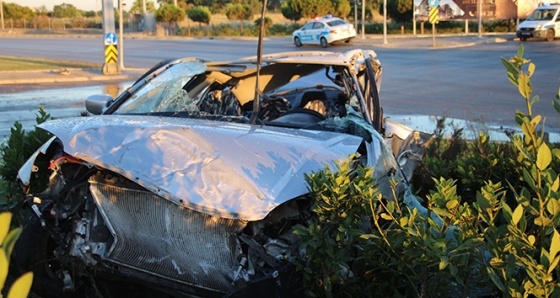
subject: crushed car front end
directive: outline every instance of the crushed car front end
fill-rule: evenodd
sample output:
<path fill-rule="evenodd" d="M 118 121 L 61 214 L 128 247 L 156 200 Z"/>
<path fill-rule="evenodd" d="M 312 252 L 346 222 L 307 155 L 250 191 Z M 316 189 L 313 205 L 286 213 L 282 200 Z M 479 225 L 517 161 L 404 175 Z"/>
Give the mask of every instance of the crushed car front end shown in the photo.
<path fill-rule="evenodd" d="M 149 72 L 117 98 L 90 103 L 101 115 L 51 121 L 39 126 L 54 135 L 20 170 L 19 177 L 24 186 L 30 183 L 36 159 L 49 159 L 50 183 L 42 193 L 27 193 L 33 213 L 22 236 L 21 245 L 36 244 L 18 253 L 15 264 L 22 270 L 34 270 L 39 281 L 34 288 L 45 297 L 73 294 L 81 297 L 91 292 L 116 291 L 110 281 L 123 280 L 175 297 L 182 296 L 218 297 L 227 296 L 257 296 L 263 293 L 275 293 L 280 296 L 303 296 L 302 284 L 292 264 L 294 259 L 301 257 L 295 227 L 306 225 L 310 217 L 312 204 L 304 175 L 351 156 L 372 167 L 380 188 L 389 191 L 389 179 L 399 180 L 401 192 L 406 190 L 406 180 L 383 134 L 385 130 L 378 95 L 381 79 L 381 66 L 373 51 L 354 50 L 346 53 L 304 52 L 264 55 L 259 69 L 253 56 L 233 62 L 212 62 L 195 59 L 182 59 L 170 62 Z"/>

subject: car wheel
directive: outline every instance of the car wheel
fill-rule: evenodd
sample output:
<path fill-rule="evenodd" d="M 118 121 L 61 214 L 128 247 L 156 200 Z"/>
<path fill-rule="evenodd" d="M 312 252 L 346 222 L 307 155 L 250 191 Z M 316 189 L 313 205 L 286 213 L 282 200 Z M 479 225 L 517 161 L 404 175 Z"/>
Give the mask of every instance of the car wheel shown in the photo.
<path fill-rule="evenodd" d="M 553 29 L 548 29 L 546 33 L 546 41 L 553 41 L 555 37 L 555 33 Z"/>
<path fill-rule="evenodd" d="M 344 43 L 348 43 L 347 44 L 351 42 L 352 39 L 348 39 L 344 41 L 346 42 Z"/>
<path fill-rule="evenodd" d="M 15 245 L 13 256 L 13 261 L 14 267 L 18 274 L 22 274 L 29 271 L 33 271 L 34 277 L 32 291 L 42 294 L 41 297 L 62 297 L 64 294 L 62 282 L 56 276 L 56 271 L 60 268 L 53 255 L 48 253 L 53 251 L 56 246 L 50 239 L 49 235 L 43 229 L 40 222 L 35 215 L 30 215 L 24 224 L 22 232 L 18 240 Z"/>
<path fill-rule="evenodd" d="M 295 37 L 294 39 L 294 43 L 296 47 L 300 47 L 302 46 L 301 39 L 300 41 L 299 37 Z"/>
<path fill-rule="evenodd" d="M 327 48 L 328 47 L 328 43 L 326 39 L 323 37 L 320 39 L 320 43 L 323 48 Z"/>

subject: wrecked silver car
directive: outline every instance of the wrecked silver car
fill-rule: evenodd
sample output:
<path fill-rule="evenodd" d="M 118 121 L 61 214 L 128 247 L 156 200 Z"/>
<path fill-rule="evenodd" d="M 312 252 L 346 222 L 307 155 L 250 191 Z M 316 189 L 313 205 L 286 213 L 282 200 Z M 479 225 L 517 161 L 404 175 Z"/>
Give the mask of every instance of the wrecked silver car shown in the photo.
<path fill-rule="evenodd" d="M 16 263 L 22 270 L 35 270 L 34 290 L 42 296 L 102 296 L 120 291 L 145 295 L 220 297 L 261 296 L 265 293 L 284 297 L 303 295 L 302 283 L 292 264 L 292 259 L 300 257 L 298 238 L 293 232 L 296 225 L 306 225 L 312 204 L 304 175 L 354 155 L 365 165 L 372 166 L 381 188 L 392 178 L 400 179 L 402 192 L 406 191 L 406 178 L 395 155 L 403 165 L 407 151 L 400 146 L 416 136 L 409 129 L 384 121 L 379 101 L 382 69 L 374 51 L 353 50 L 345 53 L 299 52 L 264 55 L 260 64 L 255 57 L 237 61 L 215 62 L 193 59 L 167 61 L 155 67 L 115 99 L 107 95 L 92 96 L 85 102 L 90 116 L 50 121 L 38 126 L 54 135 L 20 170 L 19 178 L 24 186 L 29 184 L 37 159 L 49 160 L 51 174 L 48 188 L 40 193 L 28 194 L 32 212 L 16 250 Z"/>

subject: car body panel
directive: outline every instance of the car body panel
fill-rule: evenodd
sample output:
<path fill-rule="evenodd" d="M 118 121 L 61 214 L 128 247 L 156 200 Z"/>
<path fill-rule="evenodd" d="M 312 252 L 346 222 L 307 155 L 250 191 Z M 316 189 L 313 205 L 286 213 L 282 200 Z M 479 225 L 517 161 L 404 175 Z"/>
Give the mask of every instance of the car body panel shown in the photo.
<path fill-rule="evenodd" d="M 309 192 L 303 174 L 321 170 L 327 164 L 346 158 L 356 151 L 361 142 L 359 137 L 333 132 L 301 130 L 295 133 L 285 128 L 269 127 L 254 127 L 245 124 L 187 119 L 116 115 L 112 116 L 84 117 L 51 121 L 39 126 L 59 137 L 63 144 L 65 152 L 75 157 L 100 167 L 109 169 L 130 179 L 177 204 L 205 213 L 226 218 L 246 220 L 261 220 L 274 208 L 288 200 Z"/>

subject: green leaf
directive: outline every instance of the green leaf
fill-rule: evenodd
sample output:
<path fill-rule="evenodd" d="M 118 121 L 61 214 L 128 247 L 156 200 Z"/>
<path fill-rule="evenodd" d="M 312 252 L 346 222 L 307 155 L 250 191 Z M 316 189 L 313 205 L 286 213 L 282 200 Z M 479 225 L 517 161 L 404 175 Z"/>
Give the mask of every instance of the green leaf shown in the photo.
<path fill-rule="evenodd" d="M 445 269 L 447 267 L 448 263 L 448 259 L 445 257 L 443 257 L 440 259 L 439 268 L 440 271 Z"/>
<path fill-rule="evenodd" d="M 535 225 L 545 227 L 550 226 L 552 225 L 552 221 L 548 218 L 543 216 L 536 217 L 534 221 Z"/>
<path fill-rule="evenodd" d="M 560 211 L 560 205 L 559 201 L 553 198 L 550 198 L 547 203 L 546 206 L 547 210 L 553 217 L 557 216 Z M 558 180 L 559 179 L 555 180 L 558 181 Z"/>
<path fill-rule="evenodd" d="M 406 227 L 408 223 L 408 218 L 406 217 L 401 217 L 399 221 L 400 222 L 400 226 L 402 227 Z"/>
<path fill-rule="evenodd" d="M 559 251 L 560 251 L 560 234 L 554 228 L 554 230 L 551 242 L 550 251 L 550 259 L 554 259 Z"/>
<path fill-rule="evenodd" d="M 530 122 L 534 127 L 537 127 L 539 124 L 542 118 L 540 115 L 536 115 Z"/>
<path fill-rule="evenodd" d="M 552 273 L 557 266 L 560 260 L 560 256 L 552 260 L 552 261 L 549 266 L 547 273 L 550 274 Z"/>
<path fill-rule="evenodd" d="M 5 251 L 2 249 L 0 249 L 0 289 L 3 289 L 8 273 L 9 265 L 8 258 L 6 255 Z"/>
<path fill-rule="evenodd" d="M 560 112 L 560 102 L 559 104 L 558 100 L 553 99 L 552 102 L 555 109 L 559 114 Z"/>
<path fill-rule="evenodd" d="M 519 221 L 523 215 L 523 209 L 522 205 L 518 205 L 515 209 L 512 216 L 512 223 L 517 226 L 517 225 Z"/>
<path fill-rule="evenodd" d="M 534 63 L 529 63 L 528 68 L 528 75 L 530 78 L 535 71 L 535 67 L 536 68 Z"/>
<path fill-rule="evenodd" d="M 24 298 L 28 297 L 33 280 L 33 273 L 31 272 L 27 272 L 16 280 L 11 287 L 8 293 L 7 298 Z"/>
<path fill-rule="evenodd" d="M 560 185 L 560 180 L 558 176 L 557 176 L 555 180 L 551 186 L 551 190 L 556 192 L 556 190 L 557 192 Z"/>
<path fill-rule="evenodd" d="M 519 85 L 518 87 L 519 91 L 524 98 L 526 99 L 530 99 L 531 97 L 532 92 L 532 88 L 529 76 L 528 76 L 521 73 L 519 75 L 518 81 Z"/>
<path fill-rule="evenodd" d="M 446 203 L 446 208 L 449 210 L 453 209 L 459 204 L 458 200 L 454 199 L 450 200 Z"/>
<path fill-rule="evenodd" d="M 6 252 L 8 256 L 11 255 L 13 249 L 17 240 L 22 232 L 22 228 L 18 227 L 10 231 L 6 237 L 3 244 L 3 247 Z"/>
<path fill-rule="evenodd" d="M 502 260 L 496 257 L 495 257 L 490 260 L 490 266 L 497 269 L 502 269 L 506 267 L 506 263 Z"/>
<path fill-rule="evenodd" d="M 543 143 L 538 149 L 536 165 L 541 171 L 547 168 L 551 162 L 552 160 L 552 154 L 549 148 L 546 144 L 547 143 Z"/>
<path fill-rule="evenodd" d="M 529 243 L 532 247 L 536 241 L 536 239 L 534 235 L 529 235 L 528 238 Z"/>
<path fill-rule="evenodd" d="M 382 213 L 380 216 L 384 219 L 389 221 L 394 219 L 394 217 L 387 213 Z"/>
<path fill-rule="evenodd" d="M 2 246 L 7 235 L 9 231 L 12 215 L 10 212 L 2 212 L 4 213 L 0 213 L 0 246 Z"/>

